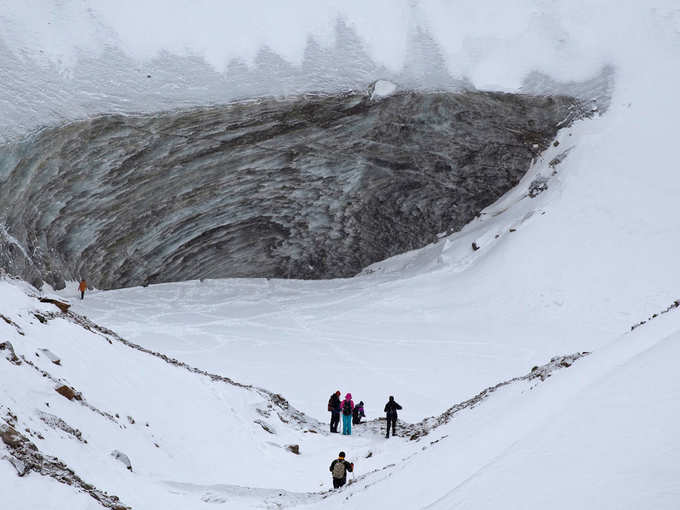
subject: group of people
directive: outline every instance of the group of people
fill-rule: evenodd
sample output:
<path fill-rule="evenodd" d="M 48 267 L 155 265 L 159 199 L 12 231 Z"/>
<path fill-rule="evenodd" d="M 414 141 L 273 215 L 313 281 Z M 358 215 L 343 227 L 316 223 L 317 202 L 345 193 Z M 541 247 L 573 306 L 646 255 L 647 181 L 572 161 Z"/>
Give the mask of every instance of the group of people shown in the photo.
<path fill-rule="evenodd" d="M 330 396 L 328 403 L 328 410 L 331 414 L 330 425 L 330 433 L 338 433 L 338 426 L 342 415 L 342 435 L 351 435 L 351 429 L 353 423 L 355 425 L 361 423 L 361 418 L 365 417 L 364 402 L 360 401 L 355 407 L 351 393 L 346 394 L 344 400 L 340 400 L 341 392 L 338 390 Z M 390 427 L 393 435 L 395 434 L 398 411 L 403 408 L 395 401 L 393 396 L 390 396 L 384 408 L 386 415 L 386 438 L 390 437 Z"/>
<path fill-rule="evenodd" d="M 338 390 L 329 397 L 328 410 L 331 414 L 330 429 L 330 433 L 338 433 L 338 427 L 340 420 L 342 414 L 342 435 L 351 435 L 351 428 L 352 424 L 357 424 L 361 423 L 361 418 L 365 416 L 363 400 L 355 406 L 351 393 L 347 393 L 343 401 L 340 400 L 341 392 Z"/>
<path fill-rule="evenodd" d="M 342 435 L 351 435 L 351 425 L 361 423 L 361 418 L 365 417 L 364 404 L 362 400 L 355 406 L 350 392 L 346 394 L 344 400 L 340 399 L 341 393 L 339 390 L 331 395 L 328 404 L 328 410 L 331 414 L 330 425 L 330 433 L 338 433 L 338 427 L 341 414 L 343 424 Z M 345 460 L 345 452 L 341 451 L 336 459 L 331 463 L 330 468 L 332 475 L 334 488 L 339 488 L 346 484 L 347 472 L 353 472 L 354 468 L 354 464 Z M 402 407 L 395 401 L 393 396 L 390 396 L 384 408 L 386 415 L 386 438 L 389 438 L 391 427 L 393 437 L 395 435 L 398 412 Z"/>

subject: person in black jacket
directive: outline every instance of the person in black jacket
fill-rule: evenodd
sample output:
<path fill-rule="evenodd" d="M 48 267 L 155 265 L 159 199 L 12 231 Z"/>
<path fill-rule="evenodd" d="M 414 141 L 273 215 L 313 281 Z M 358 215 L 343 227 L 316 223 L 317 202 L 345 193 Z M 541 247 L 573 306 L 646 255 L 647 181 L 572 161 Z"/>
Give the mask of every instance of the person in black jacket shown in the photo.
<path fill-rule="evenodd" d="M 340 399 L 340 392 L 339 390 L 332 394 L 328 403 L 328 411 L 331 412 L 330 429 L 330 433 L 338 433 L 337 427 L 339 423 L 340 417 L 341 404 Z"/>
<path fill-rule="evenodd" d="M 345 452 L 341 451 L 338 456 L 338 459 L 333 460 L 329 468 L 333 478 L 333 487 L 337 489 L 343 486 L 346 482 L 347 472 L 353 472 L 353 464 L 345 460 Z"/>
<path fill-rule="evenodd" d="M 386 438 L 389 438 L 390 432 L 390 425 L 392 428 L 392 435 L 395 435 L 395 430 L 397 418 L 397 411 L 403 408 L 395 401 L 393 396 L 390 396 L 388 401 L 385 406 L 384 411 L 386 414 L 387 425 Z"/>
<path fill-rule="evenodd" d="M 353 416 L 352 423 L 355 425 L 361 423 L 361 418 L 367 416 L 365 415 L 364 406 L 364 402 L 360 401 L 355 407 L 353 411 Z"/>

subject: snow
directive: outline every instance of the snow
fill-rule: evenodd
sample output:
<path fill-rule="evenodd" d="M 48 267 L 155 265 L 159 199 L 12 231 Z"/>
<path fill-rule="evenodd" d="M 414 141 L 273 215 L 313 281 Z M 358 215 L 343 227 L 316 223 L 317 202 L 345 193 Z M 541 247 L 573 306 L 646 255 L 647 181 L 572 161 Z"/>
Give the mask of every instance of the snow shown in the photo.
<path fill-rule="evenodd" d="M 385 97 L 390 95 L 394 93 L 397 89 L 397 85 L 393 83 L 386 80 L 377 80 L 373 85 L 373 89 L 371 94 L 370 99 L 373 100 Z"/>
<path fill-rule="evenodd" d="M 3 386 L 0 395 L 0 411 L 18 416 L 17 430 L 30 429 L 32 441 L 46 454 L 55 455 L 96 487 L 115 494 L 134 508 L 202 508 L 205 504 L 224 503 L 234 508 L 256 508 L 276 502 L 284 507 L 333 508 L 346 505 L 345 495 L 361 506 L 496 508 L 502 503 L 511 508 L 537 508 L 549 504 L 555 508 L 636 508 L 647 505 L 657 508 L 675 508 L 679 495 L 675 417 L 680 385 L 673 369 L 680 339 L 680 312 L 676 308 L 627 333 L 617 336 L 587 357 L 541 381 L 522 382 L 503 387 L 477 405 L 455 415 L 454 419 L 413 442 L 400 437 L 387 440 L 359 424 L 350 438 L 308 433 L 278 419 L 269 420 L 253 410 L 261 405 L 261 397 L 246 390 L 218 383 L 170 364 L 81 328 L 69 320 L 53 318 L 46 325 L 31 319 L 30 309 L 49 314 L 49 305 L 29 300 L 21 306 L 7 302 L 5 296 L 25 293 L 12 282 L 0 281 L 3 312 L 23 329 L 25 336 L 5 322 L 0 323 L 0 333 L 13 343 L 17 352 L 82 392 L 87 404 L 121 417 L 113 421 L 55 393 L 52 384 L 26 365 L 0 364 Z M 48 495 L 53 481 L 33 473 L 19 479 L 6 461 L 1 476 L 13 486 L 14 508 L 31 508 L 41 499 L 20 489 L 33 481 L 39 495 Z M 327 466 L 341 448 L 357 465 L 356 483 L 329 498 Z M 87 444 L 37 418 L 39 409 L 57 416 L 81 432 Z M 35 346 L 47 343 L 62 356 L 63 367 L 32 356 Z M 132 473 L 108 454 L 116 449 L 125 454 L 134 466 Z M 266 433 L 253 420 L 264 419 L 275 429 L 275 434 Z M 308 345 L 290 342 L 288 347 L 305 357 Z M 75 499 L 70 508 L 90 508 L 91 500 Z M 311 381 L 296 366 L 287 376 Z M 287 444 L 300 444 L 300 456 L 287 452 Z M 406 410 L 412 403 L 397 397 Z"/>
<path fill-rule="evenodd" d="M 376 264 L 354 279 L 329 281 L 237 280 L 188 282 L 106 292 L 88 292 L 84 301 L 73 299 L 72 309 L 134 342 L 205 371 L 280 393 L 306 415 L 303 427 L 268 410 L 266 392 L 229 384 L 172 364 L 59 316 L 41 324 L 32 312 L 48 315 L 57 308 L 36 300 L 29 284 L 0 279 L 0 338 L 54 379 L 44 377 L 26 362 L 16 366 L 0 356 L 0 426 L 12 422 L 46 455 L 55 455 L 87 481 L 135 508 L 267 507 L 336 508 L 349 504 L 369 508 L 677 508 L 680 504 L 677 427 L 680 380 L 675 376 L 680 336 L 680 311 L 675 309 L 630 332 L 630 327 L 679 299 L 677 196 L 680 190 L 675 151 L 675 121 L 679 116 L 680 11 L 674 1 L 636 3 L 523 1 L 518 3 L 438 2 L 302 2 L 296 11 L 258 2 L 233 7 L 202 4 L 190 10 L 176 2 L 109 5 L 97 2 L 3 3 L 0 31 L 10 78 L 0 88 L 7 135 L 50 122 L 117 108 L 130 111 L 225 100 L 225 95 L 161 87 L 142 91 L 117 75 L 126 64 L 146 75 L 145 64 L 167 72 L 203 59 L 201 79 L 222 72 L 232 56 L 251 62 L 265 44 L 295 66 L 303 61 L 310 35 L 326 49 L 334 43 L 327 37 L 340 14 L 379 66 L 363 75 L 368 83 L 410 61 L 409 37 L 425 26 L 450 74 L 480 87 L 517 90 L 529 72 L 539 71 L 558 83 L 585 81 L 609 64 L 615 71 L 615 86 L 607 114 L 559 132 L 557 145 L 541 156 L 521 184 L 463 229 L 426 248 Z M 369 419 L 377 416 L 390 393 L 405 407 L 399 418 L 412 423 L 547 361 L 552 355 L 591 350 L 592 354 L 540 383 L 524 381 L 501 389 L 419 440 L 385 439 L 370 425 L 347 438 L 325 434 L 325 400 L 337 388 L 365 401 Z M 7 508 L 101 508 L 89 495 L 33 472 L 21 478 L 5 459 L 0 470 Z M 356 482 L 331 494 L 328 465 L 341 448 L 357 463 Z M 86 443 L 40 419 L 40 411 L 52 414 L 83 434 Z M 82 392 L 86 404 L 65 399 L 54 391 L 56 381 Z M 549 188 L 534 198 L 527 197 L 532 180 L 543 177 Z M 129 457 L 133 472 L 109 455 L 115 449 Z M 61 360 L 60 367 L 35 352 L 46 348 Z M 110 50 L 117 56 L 108 68 L 97 61 Z M 565 151 L 569 153 L 554 169 L 549 163 Z M 82 76 L 82 69 L 97 69 L 97 75 Z M 285 448 L 298 443 L 300 456 Z M 65 296 L 76 297 L 74 281 Z M 10 451 L 0 443 L 0 457 Z"/>

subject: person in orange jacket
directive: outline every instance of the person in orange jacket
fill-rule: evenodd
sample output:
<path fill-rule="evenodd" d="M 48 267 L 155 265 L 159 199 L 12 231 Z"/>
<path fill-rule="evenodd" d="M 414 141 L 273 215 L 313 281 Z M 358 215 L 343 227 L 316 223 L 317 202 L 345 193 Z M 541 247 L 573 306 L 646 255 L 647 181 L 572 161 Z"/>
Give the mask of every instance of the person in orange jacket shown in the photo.
<path fill-rule="evenodd" d="M 78 288 L 81 294 L 81 300 L 84 299 L 84 294 L 87 289 L 87 284 L 85 279 L 81 279 L 80 283 Z"/>

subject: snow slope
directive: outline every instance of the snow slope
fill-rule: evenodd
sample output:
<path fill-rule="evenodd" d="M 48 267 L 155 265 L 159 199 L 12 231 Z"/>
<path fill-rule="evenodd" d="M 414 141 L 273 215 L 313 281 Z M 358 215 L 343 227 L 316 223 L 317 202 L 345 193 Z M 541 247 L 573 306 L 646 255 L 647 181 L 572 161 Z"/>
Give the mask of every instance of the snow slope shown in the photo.
<path fill-rule="evenodd" d="M 208 372 L 279 392 L 305 413 L 304 422 L 319 429 L 317 435 L 267 409 L 270 393 L 233 385 L 190 370 L 91 331 L 59 315 L 43 324 L 32 312 L 45 315 L 55 308 L 26 296 L 33 291 L 8 281 L 0 282 L 1 341 L 9 340 L 24 359 L 18 366 L 0 357 L 0 425 L 15 427 L 46 454 L 56 456 L 87 481 L 135 508 L 201 508 L 218 503 L 230 508 L 287 507 L 330 508 L 351 505 L 381 508 L 677 508 L 680 504 L 677 428 L 679 385 L 674 368 L 680 337 L 680 313 L 675 309 L 630 332 L 631 325 L 663 309 L 679 297 L 677 196 L 680 189 L 676 160 L 675 123 L 680 114 L 680 13 L 675 2 L 527 2 L 518 5 L 422 2 L 417 13 L 443 48 L 448 70 L 478 85 L 515 91 L 529 72 L 539 70 L 557 81 L 582 81 L 609 64 L 615 69 L 616 84 L 607 115 L 559 133 L 559 145 L 543 156 L 522 184 L 465 229 L 425 249 L 378 264 L 356 279 L 324 282 L 264 281 L 204 281 L 91 294 L 72 307 L 132 341 Z M 49 54 L 42 72 L 35 61 L 41 38 L 6 35 L 18 16 L 3 14 L 2 34 L 14 79 L 3 82 L 3 106 L 13 134 L 45 122 L 107 109 L 128 111 L 159 95 L 122 87 L 120 96 L 79 85 L 56 70 Z M 382 440 L 374 424 L 349 438 L 325 435 L 314 418 L 323 418 L 327 395 L 339 385 L 367 402 L 370 416 L 377 416 L 386 395 L 394 392 L 408 422 L 436 414 L 494 384 L 524 373 L 554 355 L 585 350 L 594 353 L 540 383 L 526 381 L 506 386 L 419 440 Z M 93 497 L 33 472 L 20 477 L 7 461 L 1 461 L 0 475 L 10 508 L 99 508 Z M 405 58 L 404 46 L 384 34 L 398 34 L 402 11 L 378 5 L 366 12 L 347 4 L 374 57 L 397 67 Z M 341 447 L 357 462 L 357 482 L 330 495 L 327 465 Z M 186 95 L 179 86 L 167 101 L 149 101 L 151 109 L 216 100 L 217 94 Z M 108 416 L 54 392 L 57 377 L 82 391 L 85 401 Z M 46 411 L 81 431 L 88 444 L 42 420 Z M 87 46 L 91 40 L 74 44 L 73 35 L 87 32 L 61 29 L 54 32 L 68 50 Z M 16 92 L 27 76 L 48 91 L 43 99 L 30 84 L 27 96 Z M 524 197 L 539 174 L 549 187 L 535 198 Z M 182 36 L 168 42 L 153 36 L 154 50 L 183 46 Z M 133 472 L 109 455 L 115 448 L 131 457 Z M 29 24 L 46 20 L 15 2 Z M 35 352 L 46 347 L 61 359 L 61 367 Z M 266 420 L 277 432 L 272 435 L 254 420 Z M 300 445 L 299 457 L 284 449 L 291 443 Z M 26 359 L 56 378 L 43 377 Z M 291 48 L 284 36 L 274 45 Z M 0 455 L 11 455 L 5 440 Z M 102 83 L 106 73 L 89 82 Z M 130 48 L 140 40 L 129 36 Z"/>
<path fill-rule="evenodd" d="M 9 425 L 37 445 L 42 454 L 56 456 L 85 481 L 133 508 L 199 508 L 217 503 L 233 508 L 340 508 L 351 498 L 353 504 L 372 507 L 437 508 L 537 508 L 549 505 L 553 508 L 676 508 L 680 491 L 675 418 L 680 385 L 673 369 L 680 332 L 680 312 L 677 305 L 566 368 L 548 373 L 547 379 L 521 379 L 481 395 L 437 428 L 428 427 L 415 440 L 382 438 L 379 424 L 357 425 L 352 437 L 328 436 L 323 425 L 303 416 L 300 422 L 266 400 L 268 394 L 224 382 L 131 347 L 115 334 L 73 314 L 60 314 L 52 304 L 37 302 L 28 286 L 1 280 L 3 320 L 0 324 L 0 335 L 11 340 L 20 364 L 11 363 L 5 347 L 0 363 L 2 381 L 0 429 Z M 32 471 L 19 479 L 9 463 L 3 462 L 2 476 L 10 490 L 11 508 L 97 508 L 77 487 L 65 494 L 55 480 Z M 357 468 L 351 486 L 340 492 L 327 492 L 327 465 L 339 448 L 346 450 Z M 68 400 L 53 390 L 63 382 L 82 392 L 84 401 Z M 119 449 L 132 460 L 132 472 L 109 454 Z M 39 352 L 46 347 L 61 360 L 58 366 Z M 285 450 L 287 444 L 298 444 L 300 456 Z M 60 495 L 51 507 L 48 494 Z M 11 456 L 11 448 L 4 444 L 5 456 Z"/>

